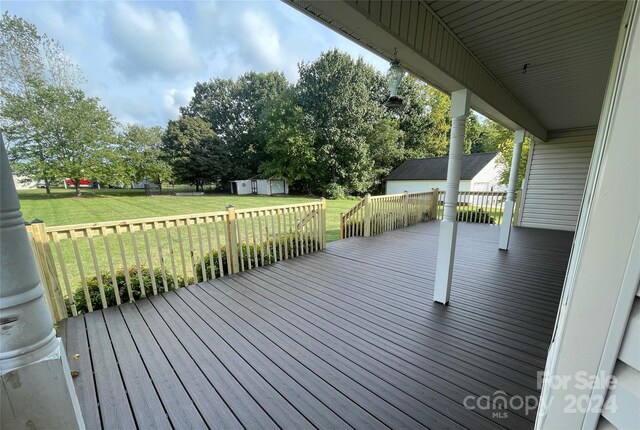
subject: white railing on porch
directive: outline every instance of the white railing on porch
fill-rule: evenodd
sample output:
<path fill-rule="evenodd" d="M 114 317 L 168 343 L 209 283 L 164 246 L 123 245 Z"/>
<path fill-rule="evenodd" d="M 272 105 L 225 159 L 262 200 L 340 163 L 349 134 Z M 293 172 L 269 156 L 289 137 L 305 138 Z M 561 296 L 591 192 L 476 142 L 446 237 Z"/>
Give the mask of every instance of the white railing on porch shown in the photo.
<path fill-rule="evenodd" d="M 390 195 L 372 196 L 368 195 L 347 212 L 341 215 L 340 223 L 341 239 L 357 236 L 371 236 L 411 225 L 432 219 L 442 220 L 444 209 L 444 200 L 445 192 L 435 189 L 429 192 L 396 194 Z M 493 192 L 463 191 L 458 195 L 457 214 L 458 221 L 499 225 L 502 224 L 506 197 L 506 192 Z M 520 207 L 520 193 L 518 190 L 514 215 L 514 226 L 517 225 L 518 216 Z"/>
<path fill-rule="evenodd" d="M 52 315 L 56 322 L 81 312 L 89 312 L 189 285 L 323 249 L 326 245 L 326 203 L 323 198 L 320 202 L 236 210 L 232 207 L 220 212 L 49 227 L 42 222 L 34 222 L 27 226 Z"/>
<path fill-rule="evenodd" d="M 506 192 L 474 191 L 462 191 L 458 193 L 457 216 L 457 220 L 463 222 L 468 222 L 492 224 L 498 225 L 502 223 L 506 198 Z M 437 219 L 443 219 L 445 191 L 439 191 L 438 200 L 438 212 Z"/>
<path fill-rule="evenodd" d="M 357 236 L 370 236 L 405 227 L 434 218 L 437 210 L 436 206 L 438 190 L 431 192 L 409 193 L 375 196 L 368 195 L 347 212 L 341 214 L 340 223 L 341 239 Z"/>

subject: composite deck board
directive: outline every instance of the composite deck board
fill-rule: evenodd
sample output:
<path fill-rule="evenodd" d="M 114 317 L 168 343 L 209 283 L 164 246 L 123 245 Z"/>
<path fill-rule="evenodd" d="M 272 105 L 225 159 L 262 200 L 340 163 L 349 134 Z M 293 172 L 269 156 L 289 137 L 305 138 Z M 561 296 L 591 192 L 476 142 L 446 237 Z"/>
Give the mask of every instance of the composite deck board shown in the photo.
<path fill-rule="evenodd" d="M 78 372 L 74 379 L 74 384 L 79 401 L 81 412 L 87 427 L 88 428 L 99 428 L 101 424 L 93 372 L 91 355 L 89 349 L 85 320 L 82 316 L 65 320 L 59 323 L 62 341 L 65 343 L 65 350 L 69 364 L 70 370 Z"/>
<path fill-rule="evenodd" d="M 136 303 L 136 308 L 153 334 L 154 339 L 174 370 L 181 383 L 185 388 L 209 427 L 214 428 L 221 428 L 233 430 L 241 430 L 243 426 L 202 370 L 199 365 L 178 340 L 162 317 L 153 306 L 149 300 L 144 300 Z M 256 422 L 247 421 L 247 424 L 256 424 Z M 195 348 L 190 352 L 195 354 Z"/>
<path fill-rule="evenodd" d="M 507 377 L 524 387 L 535 391 L 535 379 L 501 365 L 480 355 L 473 355 L 462 349 L 449 346 L 446 342 L 442 342 L 436 337 L 429 339 L 429 344 L 422 344 L 409 338 L 402 339 L 398 334 L 381 326 L 365 324 L 365 329 L 352 321 L 323 311 L 315 312 L 312 306 L 301 306 L 271 291 L 269 283 L 253 276 L 250 283 L 244 282 L 235 290 L 246 295 L 248 290 L 256 294 L 259 301 L 267 300 L 271 303 L 268 310 L 280 316 L 287 314 L 291 319 L 306 321 L 326 332 L 333 338 L 330 343 L 348 341 L 349 345 L 363 345 L 364 354 L 371 354 L 378 350 L 384 357 L 386 364 L 392 360 L 389 356 L 397 357 L 410 365 L 420 368 L 434 361 L 442 364 L 470 377 L 503 385 L 509 383 Z M 231 279 L 222 281 L 233 286 Z M 516 392 L 521 388 L 516 385 Z M 328 314 L 332 317 L 327 319 Z"/>
<path fill-rule="evenodd" d="M 494 392 L 489 387 L 476 381 L 459 378 L 449 369 L 443 366 L 438 370 L 462 385 L 473 386 L 470 392 L 416 366 L 408 365 L 389 354 L 378 354 L 371 350 L 376 348 L 370 344 L 358 349 L 353 346 L 359 344 L 358 339 L 354 337 L 350 338 L 343 334 L 340 338 L 323 335 L 321 327 L 302 322 L 300 318 L 293 317 L 291 322 L 279 317 L 286 313 L 286 309 L 279 309 L 278 313 L 258 318 L 258 304 L 251 306 L 250 301 L 242 299 L 234 306 L 246 315 L 248 310 L 257 315 L 247 317 L 262 327 L 265 323 L 273 326 L 321 358 L 339 368 L 355 369 L 367 371 L 383 380 L 387 383 L 421 401 L 428 407 L 433 407 L 443 414 L 447 414 L 451 407 L 462 400 L 466 396 L 479 391 Z M 492 428 L 491 423 L 471 414 L 463 413 L 451 418 L 461 424 L 475 428 Z M 223 297 L 219 300 L 229 303 L 222 294 L 230 292 L 222 284 L 231 284 L 234 280 L 223 280 L 214 283 L 214 288 L 203 289 L 207 294 Z M 446 397 L 443 392 L 452 393 L 453 399 Z M 346 371 L 350 374 L 356 374 L 354 370 Z M 349 343 L 340 339 L 347 338 Z M 252 309 L 245 308 L 248 304 Z"/>
<path fill-rule="evenodd" d="M 529 400 L 539 395 L 536 372 L 543 370 L 560 297 L 572 240 L 571 233 L 516 228 L 513 232 L 509 252 L 497 250 L 498 226 L 459 224 L 451 301 L 446 307 L 432 302 L 439 223 L 429 222 L 367 238 L 358 237 L 329 244 L 328 249 L 106 310 L 99 310 L 64 321 L 59 328 L 69 357 L 79 353 L 79 359 L 70 361 L 72 369 L 81 371 L 74 381 L 88 428 L 296 428 L 483 428 L 532 429 L 536 409 L 506 409 L 502 415 L 485 410 L 464 408 L 464 399 L 502 393 L 506 396 L 528 396 Z"/>
<path fill-rule="evenodd" d="M 135 428 L 136 425 L 133 412 L 121 377 L 120 370 L 101 311 L 96 311 L 80 317 L 85 319 L 90 348 L 91 358 L 93 365 L 95 382 L 102 426 L 107 429 L 126 428 Z M 67 337 L 71 336 L 68 332 Z"/>

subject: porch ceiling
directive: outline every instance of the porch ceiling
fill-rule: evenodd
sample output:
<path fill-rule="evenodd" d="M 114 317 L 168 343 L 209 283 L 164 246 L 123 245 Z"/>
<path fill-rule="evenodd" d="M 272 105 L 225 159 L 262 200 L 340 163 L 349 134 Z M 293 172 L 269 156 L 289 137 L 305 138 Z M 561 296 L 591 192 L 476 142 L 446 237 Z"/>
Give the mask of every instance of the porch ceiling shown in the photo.
<path fill-rule="evenodd" d="M 388 58 L 396 47 L 406 68 L 417 76 L 449 93 L 467 87 L 476 95 L 472 100 L 473 108 L 512 129 L 523 127 L 539 138 L 545 139 L 548 130 L 586 127 L 597 124 L 625 4 L 625 1 L 454 1 L 450 0 L 380 1 L 359 0 L 355 1 L 287 0 L 293 6 L 366 47 Z M 528 64 L 527 73 L 522 73 L 523 64 Z"/>

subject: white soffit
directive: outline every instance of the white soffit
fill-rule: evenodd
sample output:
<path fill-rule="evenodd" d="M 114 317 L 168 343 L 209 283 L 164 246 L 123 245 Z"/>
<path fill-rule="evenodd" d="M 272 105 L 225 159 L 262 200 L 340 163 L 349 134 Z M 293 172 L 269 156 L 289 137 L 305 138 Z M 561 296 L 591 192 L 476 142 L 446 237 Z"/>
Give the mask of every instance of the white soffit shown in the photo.
<path fill-rule="evenodd" d="M 475 56 L 548 130 L 586 127 L 598 124 L 600 112 L 625 3 L 621 1 L 438 1 L 427 1 L 428 5 Z M 522 67 L 527 64 L 527 73 L 523 74 Z"/>
<path fill-rule="evenodd" d="M 427 1 L 423 0 L 389 1 L 358 0 L 354 1 L 284 0 L 299 10 L 373 51 L 390 58 L 395 47 L 399 49 L 403 66 L 415 75 L 448 93 L 467 87 L 474 93 L 471 104 L 474 109 L 512 129 L 523 128 L 545 141 L 547 130 L 576 128 L 597 125 L 625 1 Z M 522 74 L 522 66 L 528 62 L 527 74 Z"/>

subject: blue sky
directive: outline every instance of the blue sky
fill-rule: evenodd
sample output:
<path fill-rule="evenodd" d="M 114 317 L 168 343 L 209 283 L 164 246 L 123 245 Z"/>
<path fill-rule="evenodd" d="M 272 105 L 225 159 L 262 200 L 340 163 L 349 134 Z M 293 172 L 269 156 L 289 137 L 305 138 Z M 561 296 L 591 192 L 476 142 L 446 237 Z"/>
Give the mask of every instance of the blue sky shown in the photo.
<path fill-rule="evenodd" d="M 44 2 L 3 0 L 2 8 L 36 25 L 40 31 L 61 42 L 66 50 L 81 68 L 87 80 L 84 89 L 89 95 L 98 97 L 120 122 L 165 126 L 167 120 L 177 118 L 179 106 L 188 103 L 194 83 L 215 77 L 232 78 L 250 70 L 262 71 L 279 70 L 293 83 L 297 78 L 297 63 L 315 59 L 323 51 L 337 47 L 356 57 L 361 56 L 379 70 L 387 70 L 387 62 L 279 1 L 107 1 L 50 1 Z"/>

